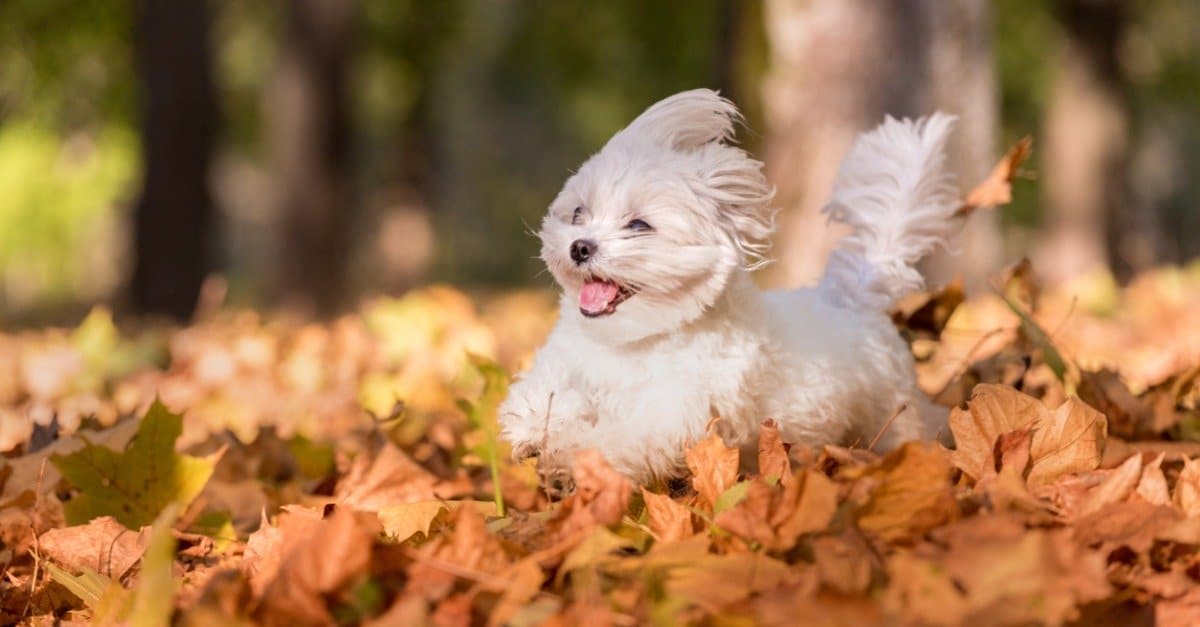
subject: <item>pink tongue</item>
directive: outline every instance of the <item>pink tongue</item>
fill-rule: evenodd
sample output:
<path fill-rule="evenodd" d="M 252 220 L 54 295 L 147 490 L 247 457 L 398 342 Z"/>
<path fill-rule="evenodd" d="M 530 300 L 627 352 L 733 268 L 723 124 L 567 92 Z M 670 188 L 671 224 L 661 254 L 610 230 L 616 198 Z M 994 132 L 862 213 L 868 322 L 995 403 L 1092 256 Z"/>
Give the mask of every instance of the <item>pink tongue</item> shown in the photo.
<path fill-rule="evenodd" d="M 604 281 L 589 281 L 584 283 L 579 295 L 580 307 L 583 311 L 592 314 L 599 314 L 605 312 L 612 301 L 616 299 L 618 292 L 618 288 L 616 284 Z"/>

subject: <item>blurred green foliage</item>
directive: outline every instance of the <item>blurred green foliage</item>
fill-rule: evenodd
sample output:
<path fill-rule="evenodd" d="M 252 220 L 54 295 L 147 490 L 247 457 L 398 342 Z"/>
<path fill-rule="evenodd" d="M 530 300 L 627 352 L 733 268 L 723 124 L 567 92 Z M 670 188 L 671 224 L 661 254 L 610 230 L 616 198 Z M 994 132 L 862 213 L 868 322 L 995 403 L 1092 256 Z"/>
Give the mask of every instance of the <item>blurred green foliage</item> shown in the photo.
<path fill-rule="evenodd" d="M 675 91 L 699 86 L 722 87 L 744 105 L 753 131 L 743 136 L 752 149 L 765 129 L 756 113 L 765 61 L 761 2 L 730 0 L 614 0 L 598 3 L 581 0 L 358 0 L 360 18 L 349 95 L 355 134 L 354 171 L 363 240 L 374 234 L 371 213 L 402 195 L 426 206 L 437 236 L 432 277 L 457 281 L 503 283 L 542 281 L 526 227 L 535 225 L 567 173 L 648 103 Z M 0 312 L 34 309 L 72 300 L 93 300 L 109 294 L 128 267 L 120 228 L 136 191 L 138 98 L 134 56 L 132 0 L 4 0 L 0 10 Z M 1170 148 L 1194 162 L 1200 152 L 1200 4 L 1189 0 L 1147 0 L 1131 4 L 1132 27 L 1119 53 L 1128 76 L 1135 134 L 1168 133 Z M 282 41 L 284 0 L 212 0 L 215 66 L 223 128 L 216 184 L 225 213 L 247 210 L 221 196 L 229 162 L 268 172 L 264 118 L 272 111 L 265 97 Z M 1012 0 L 993 6 L 1004 144 L 1039 129 L 1059 33 L 1050 2 Z M 1200 183 L 1177 176 L 1182 182 L 1153 203 L 1166 208 L 1166 227 L 1180 233 L 1196 227 Z M 1036 185 L 1018 185 L 1015 206 L 1004 214 L 1010 224 L 1032 229 L 1040 219 Z M 235 285 L 248 269 L 225 267 Z"/>

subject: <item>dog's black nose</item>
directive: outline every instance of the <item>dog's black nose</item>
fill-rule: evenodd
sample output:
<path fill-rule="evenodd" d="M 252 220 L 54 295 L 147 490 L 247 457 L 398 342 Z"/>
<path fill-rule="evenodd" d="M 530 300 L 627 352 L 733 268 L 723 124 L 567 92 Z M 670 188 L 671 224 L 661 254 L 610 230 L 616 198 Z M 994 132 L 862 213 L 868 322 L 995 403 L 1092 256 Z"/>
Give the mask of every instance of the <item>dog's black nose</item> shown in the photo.
<path fill-rule="evenodd" d="M 570 258 L 578 264 L 582 264 L 594 255 L 597 249 L 597 245 L 593 240 L 580 239 L 574 241 L 570 246 Z"/>

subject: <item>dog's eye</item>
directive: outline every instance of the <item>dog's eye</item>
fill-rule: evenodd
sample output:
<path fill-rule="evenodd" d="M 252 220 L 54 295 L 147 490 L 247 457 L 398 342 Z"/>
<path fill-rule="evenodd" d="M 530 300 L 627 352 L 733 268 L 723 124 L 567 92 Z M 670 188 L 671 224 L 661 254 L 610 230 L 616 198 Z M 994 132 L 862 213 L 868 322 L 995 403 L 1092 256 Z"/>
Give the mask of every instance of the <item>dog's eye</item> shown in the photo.
<path fill-rule="evenodd" d="M 625 225 L 625 228 L 637 232 L 654 230 L 649 224 L 643 220 L 639 219 L 633 219 Z"/>
<path fill-rule="evenodd" d="M 583 206 L 577 206 L 574 210 L 571 222 L 574 226 L 580 224 L 583 211 Z"/>

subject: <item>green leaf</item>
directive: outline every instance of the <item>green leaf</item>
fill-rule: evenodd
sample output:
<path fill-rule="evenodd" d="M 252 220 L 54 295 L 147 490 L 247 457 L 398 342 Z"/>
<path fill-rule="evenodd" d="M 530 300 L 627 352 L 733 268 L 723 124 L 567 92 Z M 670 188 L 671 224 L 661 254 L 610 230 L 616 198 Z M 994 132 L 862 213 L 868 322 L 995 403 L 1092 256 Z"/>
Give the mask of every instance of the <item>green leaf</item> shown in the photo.
<path fill-rule="evenodd" d="M 749 481 L 741 481 L 729 487 L 718 497 L 717 501 L 714 505 L 714 514 L 718 514 L 734 507 L 744 499 L 748 493 Z"/>
<path fill-rule="evenodd" d="M 136 530 L 151 523 L 167 505 L 174 503 L 184 506 L 189 505 L 201 491 L 213 472 L 216 457 L 202 458 L 177 454 L 174 445 L 182 430 L 182 419 L 156 400 L 139 426 L 137 433 L 121 453 L 87 442 L 84 448 L 72 454 L 51 456 L 52 462 L 79 494 L 64 505 L 67 524 L 82 524 L 100 516 L 112 516 L 128 528 Z"/>
<path fill-rule="evenodd" d="M 174 608 L 174 598 L 178 586 L 172 574 L 176 545 L 173 526 L 183 506 L 176 503 L 169 503 L 154 522 L 147 543 L 147 548 L 142 560 L 142 568 L 140 578 L 135 590 L 128 624 L 132 627 L 156 627 L 169 625 Z"/>
<path fill-rule="evenodd" d="M 471 452 L 487 462 L 493 485 L 493 496 L 499 517 L 505 517 L 505 507 L 501 490 L 500 471 L 499 467 L 501 455 L 498 431 L 497 409 L 508 393 L 509 377 L 506 371 L 496 363 L 484 357 L 468 354 L 469 360 L 484 379 L 483 391 L 475 403 L 459 399 L 459 406 L 467 416 L 470 426 L 483 434 L 478 445 L 472 447 Z"/>

